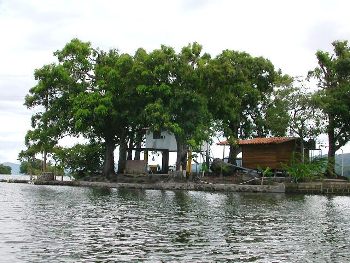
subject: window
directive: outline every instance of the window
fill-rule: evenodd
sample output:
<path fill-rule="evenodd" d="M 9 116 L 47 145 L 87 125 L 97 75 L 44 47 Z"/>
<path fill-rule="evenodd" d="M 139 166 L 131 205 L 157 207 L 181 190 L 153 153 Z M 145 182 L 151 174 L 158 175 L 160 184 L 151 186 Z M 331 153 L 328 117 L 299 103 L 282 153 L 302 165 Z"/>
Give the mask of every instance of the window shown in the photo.
<path fill-rule="evenodd" d="M 154 131 L 153 134 L 153 139 L 161 139 L 162 138 L 161 133 L 160 131 Z"/>

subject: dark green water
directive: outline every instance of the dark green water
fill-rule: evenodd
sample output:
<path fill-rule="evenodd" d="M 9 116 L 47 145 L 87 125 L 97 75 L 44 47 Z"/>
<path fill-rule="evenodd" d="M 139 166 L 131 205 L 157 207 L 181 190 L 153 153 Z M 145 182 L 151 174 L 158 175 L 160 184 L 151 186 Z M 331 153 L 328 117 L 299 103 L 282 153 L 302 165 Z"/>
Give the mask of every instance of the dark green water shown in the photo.
<path fill-rule="evenodd" d="M 350 262 L 350 197 L 336 197 L 271 194 L 210 193 L 206 192 L 112 189 L 99 189 L 0 183 L 0 262 Z"/>

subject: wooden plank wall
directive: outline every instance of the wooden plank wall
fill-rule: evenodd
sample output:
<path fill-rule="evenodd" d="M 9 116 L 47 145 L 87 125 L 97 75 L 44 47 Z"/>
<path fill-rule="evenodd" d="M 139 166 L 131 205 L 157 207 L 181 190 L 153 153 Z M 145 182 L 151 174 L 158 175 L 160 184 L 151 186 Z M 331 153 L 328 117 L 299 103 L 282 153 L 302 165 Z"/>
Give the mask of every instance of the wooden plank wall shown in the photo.
<path fill-rule="evenodd" d="M 270 167 L 272 169 L 282 169 L 281 163 L 289 164 L 293 156 L 293 152 L 297 149 L 297 144 L 295 140 L 294 140 L 283 143 L 277 144 L 265 144 L 257 145 L 259 144 L 251 145 L 242 145 L 242 165 L 247 168 L 256 169 L 259 167 L 264 168 Z"/>

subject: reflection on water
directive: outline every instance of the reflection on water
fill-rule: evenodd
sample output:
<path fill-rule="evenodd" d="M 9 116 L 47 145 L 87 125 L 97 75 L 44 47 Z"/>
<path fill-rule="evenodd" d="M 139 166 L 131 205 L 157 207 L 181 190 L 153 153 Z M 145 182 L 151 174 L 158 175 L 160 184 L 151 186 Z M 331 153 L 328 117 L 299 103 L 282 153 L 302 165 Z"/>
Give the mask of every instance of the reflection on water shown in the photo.
<path fill-rule="evenodd" d="M 336 197 L 271 194 L 213 193 L 189 191 L 172 191 L 87 188 L 0 183 L 0 262 L 103 262 L 107 261 L 124 262 L 128 261 L 137 262 L 226 262 L 231 260 L 237 262 L 348 262 L 350 257 L 348 245 L 350 241 L 350 197 Z"/>

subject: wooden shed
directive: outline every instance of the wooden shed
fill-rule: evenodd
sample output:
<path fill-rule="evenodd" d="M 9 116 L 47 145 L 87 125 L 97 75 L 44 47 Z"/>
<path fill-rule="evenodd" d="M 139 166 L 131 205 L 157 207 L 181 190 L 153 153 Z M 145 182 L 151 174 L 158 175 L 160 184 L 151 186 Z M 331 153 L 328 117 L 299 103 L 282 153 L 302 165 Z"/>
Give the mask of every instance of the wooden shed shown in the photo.
<path fill-rule="evenodd" d="M 289 164 L 293 157 L 298 158 L 301 160 L 303 155 L 308 156 L 308 152 L 303 152 L 301 145 L 301 138 L 285 137 L 273 137 L 271 138 L 257 138 L 246 140 L 239 140 L 238 144 L 242 150 L 242 166 L 247 168 L 254 169 L 261 168 L 282 169 L 282 164 Z M 228 145 L 228 142 L 221 142 L 220 145 Z"/>

